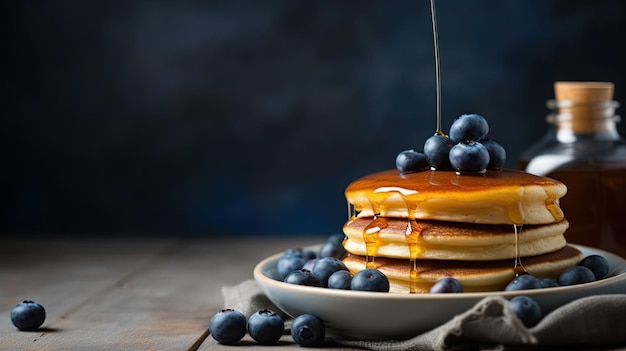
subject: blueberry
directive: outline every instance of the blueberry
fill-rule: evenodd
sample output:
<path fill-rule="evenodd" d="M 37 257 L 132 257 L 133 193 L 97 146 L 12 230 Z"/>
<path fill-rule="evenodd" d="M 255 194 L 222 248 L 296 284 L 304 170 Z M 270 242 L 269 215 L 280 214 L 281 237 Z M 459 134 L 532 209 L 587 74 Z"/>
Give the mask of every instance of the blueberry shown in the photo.
<path fill-rule="evenodd" d="M 501 145 L 494 141 L 486 139 L 484 139 L 479 142 L 487 149 L 489 156 L 489 162 L 487 166 L 488 169 L 500 169 L 503 167 L 506 160 L 506 151 Z"/>
<path fill-rule="evenodd" d="M 246 317 L 240 312 L 232 309 L 223 309 L 215 314 L 210 320 L 209 327 L 210 335 L 218 342 L 222 344 L 232 344 L 240 340 L 245 336 L 247 323 Z"/>
<path fill-rule="evenodd" d="M 507 291 L 527 290 L 530 289 L 541 289 L 542 287 L 540 280 L 533 276 L 528 274 L 523 274 L 525 275 L 520 275 L 515 278 L 506 286 L 504 290 Z"/>
<path fill-rule="evenodd" d="M 449 137 L 456 143 L 463 141 L 477 140 L 484 139 L 490 129 L 485 118 L 477 114 L 464 114 L 457 118 L 450 127 L 449 133 Z"/>
<path fill-rule="evenodd" d="M 299 256 L 292 253 L 285 253 L 277 262 L 277 269 L 279 276 L 283 279 L 292 271 L 301 269 L 308 260 L 305 256 Z"/>
<path fill-rule="evenodd" d="M 325 336 L 325 326 L 319 318 L 311 314 L 303 314 L 298 316 L 293 320 L 290 333 L 295 342 L 304 347 L 316 346 L 322 342 Z"/>
<path fill-rule="evenodd" d="M 424 154 L 413 150 L 406 150 L 399 153 L 396 158 L 396 167 L 400 173 L 409 173 L 418 171 L 426 169 L 430 166 Z"/>
<path fill-rule="evenodd" d="M 335 272 L 341 270 L 348 270 L 344 263 L 340 259 L 333 257 L 323 257 L 318 260 L 313 267 L 312 274 L 319 280 L 322 287 L 328 287 L 328 278 Z"/>
<path fill-rule="evenodd" d="M 313 250 L 311 250 L 300 248 L 290 248 L 285 251 L 284 256 L 289 256 L 302 257 L 306 259 L 313 259 L 317 257 L 317 253 Z"/>
<path fill-rule="evenodd" d="M 559 286 L 556 280 L 548 278 L 540 278 L 539 281 L 542 288 L 558 287 Z"/>
<path fill-rule="evenodd" d="M 253 339 L 259 343 L 265 345 L 275 344 L 281 337 L 284 331 L 284 321 L 278 314 L 268 309 L 264 309 L 259 311 L 258 311 L 251 315 L 248 320 L 248 332 Z"/>
<path fill-rule="evenodd" d="M 30 300 L 26 300 L 14 306 L 11 312 L 11 321 L 16 328 L 25 331 L 33 331 L 39 328 L 44 323 L 46 315 L 44 307 L 38 303 Z"/>
<path fill-rule="evenodd" d="M 303 250 L 303 256 L 308 260 L 314 259 L 317 258 L 317 252 L 313 250 Z"/>
<path fill-rule="evenodd" d="M 389 292 L 390 286 L 387 276 L 380 271 L 376 269 L 371 268 L 367 268 L 356 273 L 352 279 L 351 284 L 351 290 L 367 291 L 378 292 Z"/>
<path fill-rule="evenodd" d="M 303 248 L 288 248 L 284 253 L 283 255 L 286 256 L 295 256 L 300 257 L 304 256 L 304 252 Z"/>
<path fill-rule="evenodd" d="M 575 266 L 566 269 L 558 276 L 557 281 L 559 285 L 564 286 L 581 284 L 595 281 L 595 276 L 593 272 L 589 268 L 582 266 Z"/>
<path fill-rule="evenodd" d="M 329 278 L 327 283 L 329 288 L 336 289 L 350 290 L 351 283 L 353 276 L 349 271 L 341 270 L 333 273 Z"/>
<path fill-rule="evenodd" d="M 430 293 L 459 293 L 463 292 L 463 288 L 459 280 L 452 277 L 443 277 L 438 280 L 429 290 Z"/>
<path fill-rule="evenodd" d="M 540 321 L 542 317 L 542 312 L 540 307 L 537 301 L 527 296 L 517 296 L 512 298 L 509 303 L 511 308 L 516 315 L 523 323 L 527 327 L 532 327 Z"/>
<path fill-rule="evenodd" d="M 306 262 L 301 269 L 306 269 L 304 270 L 312 271 L 312 269 L 314 265 L 317 261 L 318 260 L 316 257 L 315 259 L 311 259 Z"/>
<path fill-rule="evenodd" d="M 606 277 L 609 271 L 609 265 L 607 259 L 600 255 L 594 254 L 595 255 L 590 255 L 585 258 L 577 265 L 586 267 L 590 269 L 593 273 L 597 281 L 598 280 Z"/>
<path fill-rule="evenodd" d="M 449 156 L 449 160 L 452 167 L 454 169 L 461 172 L 480 172 L 485 171 L 490 161 L 489 154 L 485 146 L 478 142 L 470 141 L 463 141 L 453 146 L 450 151 Z"/>
<path fill-rule="evenodd" d="M 303 269 L 292 271 L 288 273 L 284 280 L 285 283 L 308 286 L 320 287 L 320 283 L 318 279 L 314 276 L 312 274 L 309 270 Z"/>
<path fill-rule="evenodd" d="M 449 153 L 454 144 L 448 137 L 436 134 L 432 136 L 427 139 L 425 143 L 423 152 L 427 160 L 431 167 L 441 170 L 445 170 L 450 169 Z"/>
<path fill-rule="evenodd" d="M 338 242 L 335 240 L 330 240 L 330 239 L 323 243 L 319 250 L 319 258 L 327 257 L 342 258 L 347 252 L 343 246 L 342 242 Z"/>

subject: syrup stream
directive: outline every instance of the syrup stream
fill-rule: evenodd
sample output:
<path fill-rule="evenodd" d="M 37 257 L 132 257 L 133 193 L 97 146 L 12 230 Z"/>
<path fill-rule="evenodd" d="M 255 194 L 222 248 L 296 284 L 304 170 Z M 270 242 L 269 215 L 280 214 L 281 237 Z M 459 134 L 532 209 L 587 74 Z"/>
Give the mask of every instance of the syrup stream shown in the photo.
<path fill-rule="evenodd" d="M 436 16 L 435 5 L 435 0 L 430 0 L 431 8 L 431 16 L 433 32 L 434 51 L 435 59 L 436 86 L 436 134 L 440 135 L 444 135 L 441 128 L 441 87 L 440 66 L 438 36 Z"/>

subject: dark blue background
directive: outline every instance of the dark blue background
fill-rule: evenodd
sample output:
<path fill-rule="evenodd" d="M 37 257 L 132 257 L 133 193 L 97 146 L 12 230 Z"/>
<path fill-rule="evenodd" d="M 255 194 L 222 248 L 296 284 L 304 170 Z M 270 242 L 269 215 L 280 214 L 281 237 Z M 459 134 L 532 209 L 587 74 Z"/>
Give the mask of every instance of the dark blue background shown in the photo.
<path fill-rule="evenodd" d="M 435 132 L 435 77 L 429 1 L 409 1 L 92 1 L 64 0 L 58 1 L 17 1 L 2 5 L 4 21 L 0 194 L 1 198 L 0 229 L 3 233 L 44 233 L 129 235 L 324 234 L 340 231 L 348 213 L 342 191 L 352 179 L 371 172 L 394 167 L 396 153 L 409 148 L 421 149 L 424 140 Z M 480 113 L 490 121 L 490 137 L 507 147 L 509 167 L 513 167 L 522 150 L 545 132 L 546 100 L 552 97 L 552 83 L 557 80 L 603 80 L 616 82 L 616 100 L 626 102 L 625 59 L 626 1 L 526 0 L 441 0 L 437 2 L 440 35 L 443 130 L 462 113 Z"/>

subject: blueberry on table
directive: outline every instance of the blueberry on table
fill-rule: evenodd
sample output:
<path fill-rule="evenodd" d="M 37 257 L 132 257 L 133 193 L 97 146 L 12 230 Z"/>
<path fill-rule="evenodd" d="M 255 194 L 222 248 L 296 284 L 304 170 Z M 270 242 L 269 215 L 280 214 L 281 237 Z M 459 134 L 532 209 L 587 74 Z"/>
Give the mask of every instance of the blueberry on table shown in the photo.
<path fill-rule="evenodd" d="M 463 141 L 477 140 L 484 139 L 488 133 L 489 127 L 485 118 L 477 114 L 464 114 L 457 118 L 450 127 L 449 133 L 449 137 L 456 143 Z"/>
<path fill-rule="evenodd" d="M 329 277 L 327 285 L 328 285 L 328 288 L 337 289 L 350 290 L 351 282 L 354 276 L 348 271 L 344 270 L 340 270 L 335 272 Z"/>
<path fill-rule="evenodd" d="M 425 143 L 423 152 L 429 164 L 436 169 L 441 170 L 445 170 L 450 169 L 449 153 L 454 144 L 448 137 L 436 134 L 432 136 L 427 139 Z"/>
<path fill-rule="evenodd" d="M 275 344 L 281 337 L 284 331 L 284 321 L 278 314 L 268 309 L 264 309 L 259 311 L 258 311 L 251 315 L 248 320 L 248 332 L 253 339 L 259 343 L 265 345 Z"/>
<path fill-rule="evenodd" d="M 595 255 L 590 255 L 584 258 L 578 265 L 586 267 L 590 269 L 593 273 L 596 279 L 597 280 L 602 279 L 606 277 L 609 271 L 609 265 L 608 260 L 604 257 L 600 255 L 594 254 Z"/>
<path fill-rule="evenodd" d="M 312 274 L 309 270 L 303 269 L 299 269 L 301 270 L 296 270 L 288 273 L 284 280 L 285 283 L 307 286 L 320 287 L 320 283 L 318 279 L 314 276 Z"/>
<path fill-rule="evenodd" d="M 223 309 L 215 314 L 211 319 L 209 325 L 209 331 L 211 336 L 219 343 L 227 345 L 232 344 L 242 339 L 246 332 L 247 321 L 245 316 L 240 312 L 233 309 Z"/>
<path fill-rule="evenodd" d="M 11 312 L 10 318 L 14 326 L 20 330 L 27 331 L 33 331 L 39 328 L 44 323 L 46 315 L 44 307 L 40 304 L 34 301 L 28 300 L 24 300 L 24 301 L 14 306 Z"/>
<path fill-rule="evenodd" d="M 542 312 L 540 306 L 537 301 L 528 296 L 525 296 L 517 296 L 513 298 L 509 301 L 510 306 L 513 311 L 526 327 L 533 327 L 541 320 L 542 316 Z"/>
<path fill-rule="evenodd" d="M 331 275 L 335 272 L 340 270 L 344 270 L 348 271 L 348 269 L 345 265 L 340 259 L 333 257 L 323 257 L 318 260 L 313 267 L 312 273 L 320 282 L 321 287 L 328 287 L 328 280 Z"/>
<path fill-rule="evenodd" d="M 426 169 L 430 166 L 424 154 L 413 150 L 406 150 L 399 153 L 396 158 L 396 167 L 400 173 L 409 173 L 418 171 Z"/>
<path fill-rule="evenodd" d="M 593 272 L 589 268 L 582 266 L 574 266 L 564 270 L 557 278 L 557 283 L 562 286 L 574 285 L 592 282 L 596 280 Z"/>
<path fill-rule="evenodd" d="M 472 141 L 463 141 L 453 146 L 449 153 L 449 161 L 452 168 L 461 172 L 481 172 L 485 171 L 490 161 L 489 153 L 484 145 L 478 142 Z"/>
<path fill-rule="evenodd" d="M 325 326 L 319 318 L 311 314 L 303 314 L 298 316 L 293 320 L 290 333 L 295 342 L 304 347 L 310 347 L 318 345 L 324 340 L 325 334 Z"/>
<path fill-rule="evenodd" d="M 479 141 L 487 149 L 489 156 L 489 162 L 487 166 L 488 169 L 500 169 L 503 167 L 506 160 L 506 153 L 505 149 L 501 145 L 494 141 L 486 139 Z"/>
<path fill-rule="evenodd" d="M 351 284 L 351 290 L 365 291 L 378 292 L 389 292 L 390 286 L 389 281 L 386 275 L 380 271 L 376 269 L 372 268 L 367 268 L 356 273 L 352 279 Z"/>
<path fill-rule="evenodd" d="M 534 289 L 541 289 L 542 287 L 541 283 L 540 283 L 539 279 L 534 276 L 527 274 L 523 274 L 525 275 L 520 275 L 515 278 L 510 282 L 507 285 L 504 290 L 507 291 L 512 291 Z"/>
<path fill-rule="evenodd" d="M 451 277 L 442 277 L 430 288 L 429 293 L 460 293 L 464 291 L 462 285 L 458 279 Z"/>

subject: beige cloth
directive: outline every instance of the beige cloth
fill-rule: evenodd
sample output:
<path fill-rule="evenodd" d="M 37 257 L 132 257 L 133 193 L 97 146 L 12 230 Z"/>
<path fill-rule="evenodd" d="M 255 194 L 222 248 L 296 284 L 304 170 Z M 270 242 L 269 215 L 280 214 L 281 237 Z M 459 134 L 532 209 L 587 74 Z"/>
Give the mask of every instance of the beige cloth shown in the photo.
<path fill-rule="evenodd" d="M 534 328 L 526 328 L 509 307 L 508 300 L 499 296 L 485 298 L 477 303 L 474 307 L 436 328 L 406 340 L 363 341 L 346 339 L 336 336 L 330 336 L 334 342 L 344 345 L 373 350 L 455 350 L 460 349 L 499 350 L 505 346 L 532 346 L 543 347 L 553 345 L 620 345 L 626 347 L 626 294 L 614 294 L 585 297 L 560 307 L 544 317 Z M 282 313 L 261 291 L 254 280 L 247 280 L 235 286 L 222 287 L 225 307 L 238 309 L 247 316 L 263 308 L 269 308 L 278 313 Z"/>

